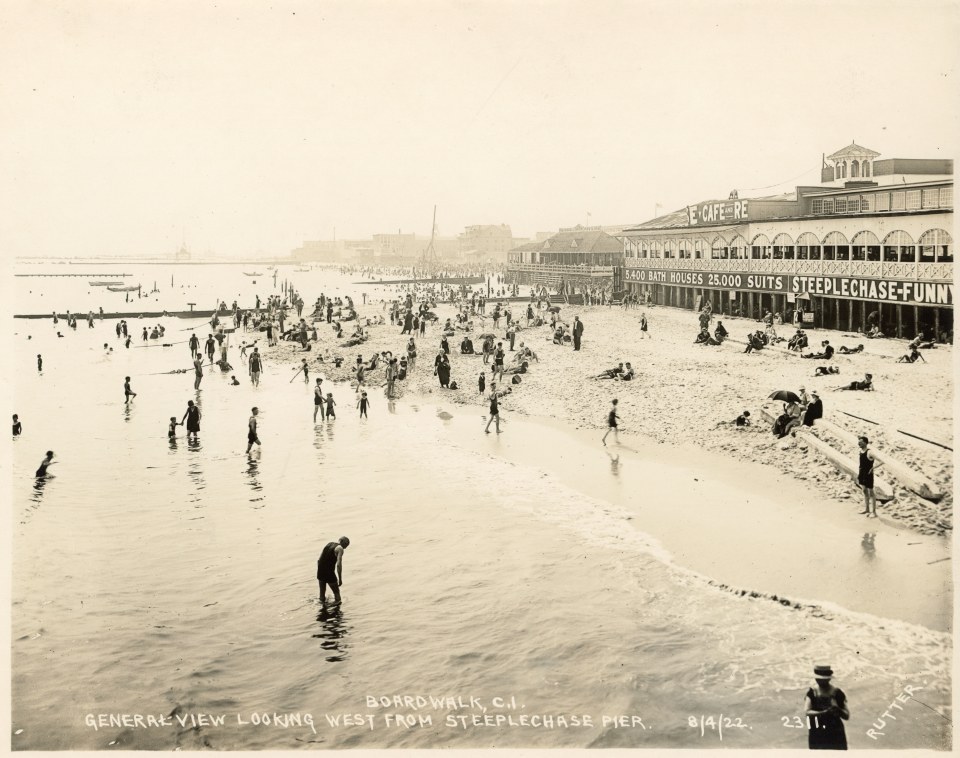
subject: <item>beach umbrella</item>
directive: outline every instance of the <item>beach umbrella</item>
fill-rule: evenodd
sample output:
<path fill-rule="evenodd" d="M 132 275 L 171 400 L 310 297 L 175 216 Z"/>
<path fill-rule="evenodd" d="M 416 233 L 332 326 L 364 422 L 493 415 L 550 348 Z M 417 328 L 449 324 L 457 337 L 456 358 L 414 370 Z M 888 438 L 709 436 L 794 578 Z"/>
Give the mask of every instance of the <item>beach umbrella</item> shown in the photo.
<path fill-rule="evenodd" d="M 497 335 L 490 333 L 483 333 L 478 336 L 478 339 L 483 339 L 492 338 L 496 339 Z"/>
<path fill-rule="evenodd" d="M 769 399 L 779 400 L 785 402 L 800 402 L 800 397 L 791 391 L 785 390 L 779 390 L 772 393 L 769 397 Z"/>

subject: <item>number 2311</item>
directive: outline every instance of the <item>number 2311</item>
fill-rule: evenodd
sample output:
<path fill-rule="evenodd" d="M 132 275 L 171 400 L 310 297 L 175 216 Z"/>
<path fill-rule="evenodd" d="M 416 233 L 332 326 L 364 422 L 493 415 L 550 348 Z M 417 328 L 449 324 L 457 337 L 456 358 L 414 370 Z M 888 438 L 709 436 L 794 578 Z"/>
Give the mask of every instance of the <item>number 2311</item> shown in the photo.
<path fill-rule="evenodd" d="M 818 716 L 813 717 L 812 722 L 810 717 L 805 717 L 805 719 L 799 716 L 790 717 L 786 716 L 781 717 L 783 727 L 792 728 L 820 729 L 821 727 Z"/>

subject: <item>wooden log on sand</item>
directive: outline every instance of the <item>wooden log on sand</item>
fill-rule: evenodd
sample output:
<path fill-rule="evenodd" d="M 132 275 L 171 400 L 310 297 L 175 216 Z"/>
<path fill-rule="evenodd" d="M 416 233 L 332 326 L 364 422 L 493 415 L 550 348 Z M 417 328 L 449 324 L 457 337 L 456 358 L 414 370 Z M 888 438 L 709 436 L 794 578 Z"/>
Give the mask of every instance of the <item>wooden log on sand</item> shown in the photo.
<path fill-rule="evenodd" d="M 806 442 L 838 469 L 852 477 L 856 483 L 859 472 L 859 467 L 857 463 L 832 447 L 827 443 L 807 432 L 807 427 L 800 426 L 794 430 L 802 435 L 802 439 Z M 889 484 L 875 475 L 874 480 L 874 492 L 877 500 L 885 502 L 894 499 L 893 491 Z M 772 424 L 775 422 L 775 417 L 762 407 L 759 412 L 762 418 Z"/>
<path fill-rule="evenodd" d="M 873 447 L 872 452 L 875 458 L 883 464 L 893 477 L 901 481 L 907 488 L 926 499 L 936 502 L 943 498 L 943 491 L 933 482 L 922 474 L 915 471 L 899 460 Z M 824 419 L 820 419 L 815 422 L 815 427 L 824 429 L 845 442 L 850 444 L 856 448 L 858 444 L 857 435 L 844 428 Z"/>

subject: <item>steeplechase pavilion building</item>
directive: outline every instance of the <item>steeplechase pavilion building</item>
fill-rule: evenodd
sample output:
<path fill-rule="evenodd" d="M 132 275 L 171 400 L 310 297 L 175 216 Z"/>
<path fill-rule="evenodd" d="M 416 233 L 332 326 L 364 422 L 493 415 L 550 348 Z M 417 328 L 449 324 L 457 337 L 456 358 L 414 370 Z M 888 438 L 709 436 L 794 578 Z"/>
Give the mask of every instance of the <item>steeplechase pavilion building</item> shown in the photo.
<path fill-rule="evenodd" d="M 908 339 L 921 332 L 928 338 L 953 341 L 953 160 L 944 159 L 878 159 L 879 154 L 854 143 L 824 158 L 820 186 L 798 186 L 792 194 L 741 199 L 734 190 L 726 199 L 704 201 L 624 230 L 616 235 L 623 245 L 623 282 L 626 289 L 644 294 L 657 304 L 695 309 L 710 301 L 715 312 L 759 319 L 767 309 L 790 319 L 795 310 L 802 311 L 804 324 L 848 331 L 866 330 L 868 316 L 876 311 L 883 334 Z"/>

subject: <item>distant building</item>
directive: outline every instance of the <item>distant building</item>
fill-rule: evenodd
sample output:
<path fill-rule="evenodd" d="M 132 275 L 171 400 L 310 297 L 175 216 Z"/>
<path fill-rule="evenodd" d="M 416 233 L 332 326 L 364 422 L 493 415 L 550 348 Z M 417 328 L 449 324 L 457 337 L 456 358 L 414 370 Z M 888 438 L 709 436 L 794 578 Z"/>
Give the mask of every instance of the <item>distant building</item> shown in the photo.
<path fill-rule="evenodd" d="M 555 287 L 563 285 L 567 288 L 588 287 L 592 288 L 613 286 L 614 267 L 622 267 L 624 254 L 622 242 L 599 227 L 576 226 L 564 229 L 541 241 L 527 243 L 511 249 L 508 254 L 507 273 L 510 280 L 523 284 L 544 284 Z"/>
<path fill-rule="evenodd" d="M 175 260 L 179 262 L 191 260 L 191 254 L 184 246 L 180 246 L 182 247 L 174 254 Z"/>
<path fill-rule="evenodd" d="M 399 232 L 395 234 L 373 234 L 373 246 L 375 258 L 390 258 L 413 257 L 420 254 L 415 233 L 405 234 Z"/>
<path fill-rule="evenodd" d="M 475 225 L 465 227 L 465 231 L 459 235 L 459 255 L 468 260 L 489 260 L 505 262 L 509 251 L 514 245 L 511 227 L 502 223 L 501 225 Z"/>

